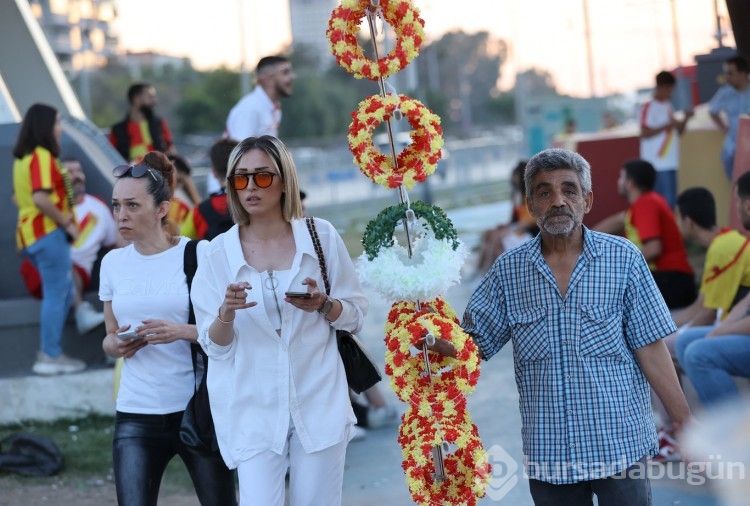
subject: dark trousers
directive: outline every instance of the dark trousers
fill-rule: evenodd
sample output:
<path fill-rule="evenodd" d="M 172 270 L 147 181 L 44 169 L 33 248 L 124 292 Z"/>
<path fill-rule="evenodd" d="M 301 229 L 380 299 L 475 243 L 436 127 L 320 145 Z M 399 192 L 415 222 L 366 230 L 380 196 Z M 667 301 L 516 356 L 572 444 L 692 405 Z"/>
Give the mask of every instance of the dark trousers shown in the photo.
<path fill-rule="evenodd" d="M 640 461 L 619 474 L 605 478 L 580 482 L 572 484 L 557 485 L 533 479 L 529 480 L 531 494 L 535 506 L 593 506 L 593 495 L 597 496 L 599 506 L 651 506 L 652 502 L 650 481 L 648 477 L 648 465 L 647 457 L 643 457 Z M 637 469 L 637 472 L 628 473 Z"/>
<path fill-rule="evenodd" d="M 162 477 L 168 463 L 175 455 L 179 455 L 185 464 L 193 482 L 201 506 L 232 506 L 237 504 L 236 494 L 235 472 L 228 469 L 222 461 L 204 458 L 188 450 L 179 439 L 179 429 L 182 416 L 182 412 L 160 415 L 150 415 L 123 413 L 118 411 L 116 414 L 113 447 L 114 470 L 118 504 L 122 506 L 156 506 Z"/>
<path fill-rule="evenodd" d="M 693 303 L 698 296 L 698 292 L 693 274 L 675 271 L 652 271 L 653 278 L 669 309 L 678 309 L 686 307 Z"/>

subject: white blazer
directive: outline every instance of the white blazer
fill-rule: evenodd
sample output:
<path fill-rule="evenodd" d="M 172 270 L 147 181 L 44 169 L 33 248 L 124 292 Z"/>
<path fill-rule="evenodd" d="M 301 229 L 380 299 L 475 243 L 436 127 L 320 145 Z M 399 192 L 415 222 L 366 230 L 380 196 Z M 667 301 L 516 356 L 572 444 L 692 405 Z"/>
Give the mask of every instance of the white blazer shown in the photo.
<path fill-rule="evenodd" d="M 246 263 L 239 240 L 238 225 L 212 240 L 201 257 L 191 290 L 200 344 L 209 356 L 208 390 L 220 451 L 227 466 L 231 468 L 261 452 L 271 451 L 280 455 L 284 449 L 291 419 L 305 451 L 309 453 L 324 449 L 344 441 L 349 431 L 348 426 L 355 423 L 344 370 L 336 344 L 335 328 L 359 332 L 369 305 L 350 256 L 340 236 L 329 222 L 316 218 L 316 227 L 325 256 L 332 297 L 342 302 L 343 310 L 337 321 L 330 323 L 318 312 L 309 313 L 284 303 L 280 337 L 268 318 L 262 295 L 260 273 Z M 234 339 L 228 346 L 219 346 L 210 339 L 208 332 L 223 301 L 227 284 L 247 280 L 252 287 L 248 292 L 248 301 L 255 300 L 259 305 L 235 312 Z M 305 276 L 315 279 L 321 291 L 325 290 L 317 257 L 304 219 L 292 221 L 296 253 L 291 268 L 295 288 Z M 280 286 L 280 294 L 289 288 Z"/>

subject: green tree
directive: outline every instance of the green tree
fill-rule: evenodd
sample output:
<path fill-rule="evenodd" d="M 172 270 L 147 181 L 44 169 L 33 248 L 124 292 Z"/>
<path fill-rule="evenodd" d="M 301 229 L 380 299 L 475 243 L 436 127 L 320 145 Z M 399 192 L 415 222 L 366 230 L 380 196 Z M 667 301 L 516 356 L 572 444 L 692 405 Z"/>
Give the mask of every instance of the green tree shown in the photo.
<path fill-rule="evenodd" d="M 498 85 L 502 65 L 507 57 L 507 43 L 492 36 L 486 31 L 470 34 L 460 31 L 445 33 L 440 39 L 423 47 L 420 55 L 417 59 L 420 88 L 428 88 L 431 92 L 425 96 L 436 103 L 426 104 L 442 117 L 444 129 L 449 132 L 460 133 L 478 124 L 487 124 L 499 120 L 487 106 L 488 102 L 499 94 Z M 443 100 L 437 100 L 441 94 Z"/>
<path fill-rule="evenodd" d="M 224 130 L 226 118 L 231 108 L 241 96 L 239 72 L 237 72 L 223 67 L 212 71 L 199 73 L 195 81 L 185 86 L 182 99 L 175 110 L 179 123 L 179 131 L 186 134 L 195 133 L 218 135 Z"/>

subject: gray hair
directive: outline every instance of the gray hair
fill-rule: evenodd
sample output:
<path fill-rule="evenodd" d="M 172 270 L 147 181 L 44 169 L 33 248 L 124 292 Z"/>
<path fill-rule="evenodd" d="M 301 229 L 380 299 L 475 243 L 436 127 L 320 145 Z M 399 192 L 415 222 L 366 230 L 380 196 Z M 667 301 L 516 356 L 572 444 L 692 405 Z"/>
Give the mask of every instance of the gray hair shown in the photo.
<path fill-rule="evenodd" d="M 583 193 L 588 195 L 592 190 L 591 169 L 589 163 L 579 154 L 568 150 L 557 148 L 553 148 L 539 152 L 528 161 L 526 167 L 524 174 L 524 182 L 526 189 L 526 193 L 529 198 L 533 198 L 532 181 L 539 172 L 549 172 L 563 169 L 567 169 L 576 171 Z"/>

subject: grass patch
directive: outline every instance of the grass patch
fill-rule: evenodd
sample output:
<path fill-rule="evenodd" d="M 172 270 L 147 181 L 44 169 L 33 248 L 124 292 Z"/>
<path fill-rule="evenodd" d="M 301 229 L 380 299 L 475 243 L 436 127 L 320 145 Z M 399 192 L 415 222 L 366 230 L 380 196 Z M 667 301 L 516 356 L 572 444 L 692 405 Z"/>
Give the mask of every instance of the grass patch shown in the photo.
<path fill-rule="evenodd" d="M 83 484 L 95 480 L 113 481 L 112 441 L 114 430 L 114 416 L 108 416 L 92 414 L 85 417 L 70 419 L 61 419 L 50 422 L 29 421 L 18 424 L 0 426 L 0 440 L 17 432 L 23 432 L 45 436 L 53 440 L 64 456 L 64 466 L 60 473 L 53 477 L 42 478 L 0 474 L 0 476 L 11 478 L 19 484 L 45 484 L 63 481 Z M 173 459 L 168 466 L 162 481 L 162 492 L 176 491 L 192 490 L 192 483 L 182 460 L 178 457 Z"/>

